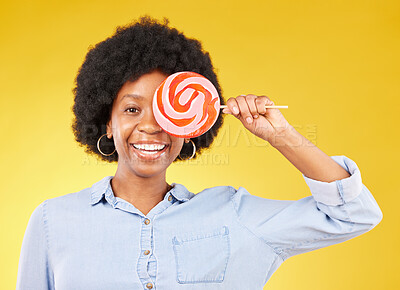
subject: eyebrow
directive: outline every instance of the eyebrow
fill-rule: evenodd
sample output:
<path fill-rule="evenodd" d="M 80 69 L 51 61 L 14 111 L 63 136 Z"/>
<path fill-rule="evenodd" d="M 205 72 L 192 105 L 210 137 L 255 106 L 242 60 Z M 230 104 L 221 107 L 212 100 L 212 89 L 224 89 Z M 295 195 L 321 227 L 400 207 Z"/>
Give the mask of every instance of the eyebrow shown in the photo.
<path fill-rule="evenodd" d="M 141 100 L 145 99 L 143 96 L 135 94 L 127 94 L 123 96 L 121 100 L 122 101 L 124 99 L 130 97 L 128 98 L 133 98 Z"/>

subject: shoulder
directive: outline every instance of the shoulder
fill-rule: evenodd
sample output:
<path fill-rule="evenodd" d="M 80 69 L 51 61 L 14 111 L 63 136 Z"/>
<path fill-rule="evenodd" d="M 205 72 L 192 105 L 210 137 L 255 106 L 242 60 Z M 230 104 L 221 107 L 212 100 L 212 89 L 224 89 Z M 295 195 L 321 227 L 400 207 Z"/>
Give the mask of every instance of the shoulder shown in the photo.
<path fill-rule="evenodd" d="M 45 202 L 50 205 L 60 207 L 71 205 L 77 205 L 83 203 L 88 203 L 89 205 L 91 194 L 91 187 L 87 187 L 79 191 L 66 194 L 54 198 L 48 199 Z"/>
<path fill-rule="evenodd" d="M 237 189 L 232 186 L 217 186 L 213 187 L 207 188 L 196 194 L 193 199 L 199 202 L 207 204 L 207 209 L 213 207 L 217 210 L 221 209 L 225 206 L 231 207 L 239 217 L 239 219 L 243 219 L 251 221 L 255 221 L 264 215 L 269 217 L 277 214 L 288 206 L 294 202 L 290 200 L 278 200 L 265 198 L 251 193 L 245 188 L 241 186 Z"/>
<path fill-rule="evenodd" d="M 194 198 L 199 199 L 213 197 L 213 198 L 230 199 L 236 191 L 235 187 L 229 186 L 216 186 L 214 187 L 210 187 L 206 188 L 195 194 Z"/>
<path fill-rule="evenodd" d="M 65 215 L 69 213 L 84 212 L 85 209 L 89 209 L 91 205 L 90 203 L 91 199 L 91 191 L 92 187 L 88 187 L 81 190 L 45 200 L 38 206 L 42 207 L 44 217 L 53 216 L 65 217 Z"/>
<path fill-rule="evenodd" d="M 235 187 L 228 185 L 225 186 L 218 186 L 206 188 L 196 194 L 195 195 L 196 198 L 204 198 L 212 196 L 212 197 L 217 198 L 227 199 L 231 200 L 235 202 L 239 202 L 241 198 L 243 198 L 247 196 L 251 196 L 255 199 L 265 199 L 261 197 L 259 197 L 248 192 L 246 188 L 240 186 L 237 190 Z"/>
<path fill-rule="evenodd" d="M 81 190 L 77 192 L 66 194 L 58 197 L 47 199 L 45 200 L 35 207 L 29 218 L 28 227 L 32 231 L 36 231 L 42 228 L 48 230 L 50 225 L 59 224 L 61 225 L 68 221 L 71 216 L 76 216 L 85 212 L 85 208 L 83 207 L 90 208 L 90 187 Z"/>
<path fill-rule="evenodd" d="M 257 215 L 261 212 L 268 212 L 274 214 L 280 211 L 284 208 L 291 204 L 294 201 L 288 200 L 284 200 L 270 199 L 253 194 L 252 194 L 244 187 L 240 186 L 237 190 L 233 187 L 230 187 L 231 191 L 231 200 L 233 205 L 235 209 L 239 215 Z"/>
<path fill-rule="evenodd" d="M 245 188 L 240 186 L 238 189 L 229 185 L 224 186 L 218 186 L 206 188 L 196 194 L 193 198 L 197 200 L 209 200 L 210 198 L 215 202 L 228 202 L 233 204 L 236 209 L 242 202 L 249 200 L 253 203 L 257 204 L 258 203 L 265 203 L 270 201 L 272 202 L 275 200 L 270 200 L 254 195 L 250 194 Z"/>
<path fill-rule="evenodd" d="M 107 176 L 94 183 L 89 187 L 87 187 L 79 191 L 63 195 L 50 199 L 46 200 L 45 202 L 49 207 L 53 207 L 59 209 L 66 209 L 71 207 L 80 209 L 83 207 L 89 207 L 96 200 L 100 199 L 110 185 L 110 181 L 113 176 Z"/>

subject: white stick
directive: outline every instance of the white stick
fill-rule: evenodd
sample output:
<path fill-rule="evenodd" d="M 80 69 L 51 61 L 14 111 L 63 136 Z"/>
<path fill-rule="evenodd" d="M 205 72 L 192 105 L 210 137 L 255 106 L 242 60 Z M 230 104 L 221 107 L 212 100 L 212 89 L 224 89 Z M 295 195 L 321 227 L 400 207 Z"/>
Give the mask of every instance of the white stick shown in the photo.
<path fill-rule="evenodd" d="M 265 106 L 265 108 L 288 108 L 288 106 Z M 221 105 L 220 108 L 222 109 L 227 107 L 227 105 Z"/>

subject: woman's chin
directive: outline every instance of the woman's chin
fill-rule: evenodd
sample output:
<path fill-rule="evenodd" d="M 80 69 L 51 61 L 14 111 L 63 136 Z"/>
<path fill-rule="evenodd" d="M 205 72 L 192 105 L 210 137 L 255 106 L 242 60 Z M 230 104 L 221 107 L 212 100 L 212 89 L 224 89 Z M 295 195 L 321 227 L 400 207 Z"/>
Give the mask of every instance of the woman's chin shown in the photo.
<path fill-rule="evenodd" d="M 138 158 L 133 158 L 129 160 L 128 164 L 124 164 L 124 167 L 128 167 L 127 169 L 135 173 L 135 175 L 145 178 L 156 176 L 162 173 L 165 174 L 166 169 L 168 168 L 171 163 L 170 160 L 162 158 L 157 160 L 145 160 Z"/>

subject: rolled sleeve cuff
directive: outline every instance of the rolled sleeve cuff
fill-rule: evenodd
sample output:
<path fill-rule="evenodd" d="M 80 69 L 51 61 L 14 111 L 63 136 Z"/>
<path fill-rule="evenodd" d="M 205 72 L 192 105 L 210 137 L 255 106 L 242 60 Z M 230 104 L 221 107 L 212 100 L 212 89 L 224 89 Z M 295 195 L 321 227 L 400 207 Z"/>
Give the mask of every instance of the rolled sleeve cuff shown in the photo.
<path fill-rule="evenodd" d="M 307 177 L 303 174 L 302 175 L 312 194 L 315 200 L 324 204 L 334 206 L 341 205 L 351 201 L 357 197 L 361 193 L 362 189 L 362 181 L 360 172 L 358 167 L 356 163 L 352 160 L 345 156 L 341 155 L 342 156 L 331 156 L 332 159 L 346 170 L 351 176 L 343 179 L 330 182 L 324 182 L 315 180 Z"/>

